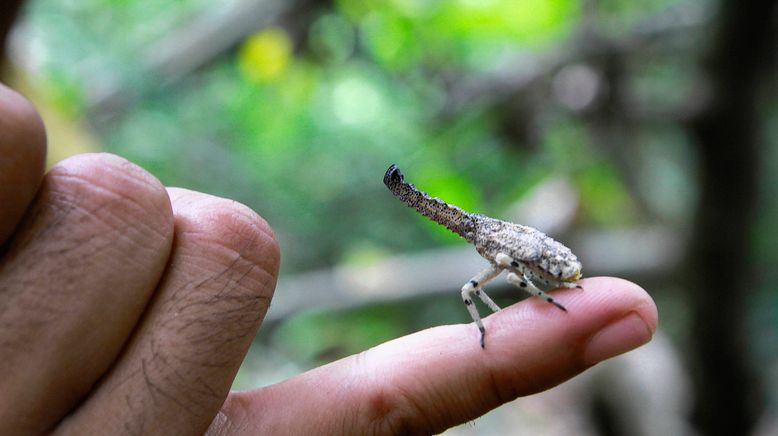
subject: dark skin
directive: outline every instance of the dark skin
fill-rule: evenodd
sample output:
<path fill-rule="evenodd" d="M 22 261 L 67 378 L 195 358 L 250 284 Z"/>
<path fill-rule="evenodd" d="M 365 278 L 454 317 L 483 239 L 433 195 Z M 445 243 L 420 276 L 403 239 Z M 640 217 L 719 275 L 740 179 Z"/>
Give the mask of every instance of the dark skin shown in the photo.
<path fill-rule="evenodd" d="M 570 310 L 566 313 L 534 297 L 484 319 L 489 334 L 487 349 L 479 347 L 477 330 L 468 324 L 441 326 L 402 337 L 271 386 L 243 392 L 230 392 L 230 386 L 273 296 L 279 263 L 279 246 L 268 224 L 255 212 L 236 202 L 188 190 L 164 187 L 152 175 L 126 160 L 109 154 L 80 155 L 61 162 L 44 175 L 45 129 L 33 106 L 9 88 L 0 87 L 0 309 L 0 434 L 255 434 L 430 434 L 475 418 L 505 402 L 555 386 L 600 361 L 647 343 L 656 329 L 657 313 L 653 301 L 639 286 L 617 278 L 592 278 L 581 281 L 585 288 L 553 292 Z"/>

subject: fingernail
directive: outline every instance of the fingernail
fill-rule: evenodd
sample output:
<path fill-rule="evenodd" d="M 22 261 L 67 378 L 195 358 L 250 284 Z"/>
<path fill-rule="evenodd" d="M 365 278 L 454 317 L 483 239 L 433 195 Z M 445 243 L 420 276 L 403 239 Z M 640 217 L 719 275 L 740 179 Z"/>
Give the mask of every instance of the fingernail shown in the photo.
<path fill-rule="evenodd" d="M 593 336 L 589 342 L 584 353 L 584 360 L 587 365 L 593 365 L 604 360 L 626 352 L 638 347 L 650 341 L 653 333 L 647 324 L 634 312 L 630 312 L 628 315 L 608 325 Z"/>

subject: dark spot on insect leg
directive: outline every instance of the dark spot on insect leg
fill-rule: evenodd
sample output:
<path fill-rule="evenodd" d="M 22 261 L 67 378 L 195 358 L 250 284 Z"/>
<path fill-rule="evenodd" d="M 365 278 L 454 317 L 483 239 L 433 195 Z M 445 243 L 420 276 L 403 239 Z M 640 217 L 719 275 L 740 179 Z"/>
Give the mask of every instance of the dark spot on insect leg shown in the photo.
<path fill-rule="evenodd" d="M 469 299 L 465 299 L 464 302 L 464 303 L 466 306 L 470 306 L 472 303 L 473 302 Z"/>
<path fill-rule="evenodd" d="M 515 261 L 511 261 L 510 265 L 513 267 L 517 267 L 519 266 L 518 262 L 514 260 Z"/>
<path fill-rule="evenodd" d="M 520 287 L 525 288 L 528 286 L 526 282 L 525 281 L 521 281 L 523 282 L 520 282 Z"/>
<path fill-rule="evenodd" d="M 564 306 L 557 302 L 551 297 L 548 297 L 546 301 L 554 305 L 558 308 L 566 312 L 567 312 L 567 310 Z"/>
<path fill-rule="evenodd" d="M 471 280 L 470 283 L 475 288 L 477 288 L 479 284 L 479 282 L 475 280 Z"/>

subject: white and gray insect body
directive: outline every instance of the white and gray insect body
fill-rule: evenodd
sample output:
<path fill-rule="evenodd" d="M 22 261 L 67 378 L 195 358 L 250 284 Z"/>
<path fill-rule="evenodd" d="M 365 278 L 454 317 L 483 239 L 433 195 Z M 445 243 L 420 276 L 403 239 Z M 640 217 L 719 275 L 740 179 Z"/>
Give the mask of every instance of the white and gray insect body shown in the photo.
<path fill-rule="evenodd" d="M 570 249 L 534 228 L 504 221 L 464 211 L 437 198 L 433 198 L 404 181 L 404 176 L 396 166 L 392 164 L 384 175 L 384 183 L 394 195 L 423 215 L 455 232 L 474 245 L 479 253 L 491 263 L 489 267 L 477 275 L 462 288 L 462 298 L 481 333 L 481 346 L 484 347 L 485 330 L 471 296 L 476 294 L 493 312 L 500 309 L 483 290 L 482 286 L 499 275 L 504 270 L 509 271 L 507 281 L 545 300 L 563 310 L 567 310 L 543 290 L 558 288 L 580 288 L 575 281 L 581 278 L 582 265 Z"/>
<path fill-rule="evenodd" d="M 483 257 L 496 264 L 498 255 L 505 254 L 517 263 L 522 264 L 525 272 L 533 282 L 542 287 L 565 287 L 561 283 L 574 281 L 580 279 L 582 266 L 570 249 L 534 228 L 487 217 L 480 215 L 476 225 L 476 237 L 474 243 L 476 249 Z"/>

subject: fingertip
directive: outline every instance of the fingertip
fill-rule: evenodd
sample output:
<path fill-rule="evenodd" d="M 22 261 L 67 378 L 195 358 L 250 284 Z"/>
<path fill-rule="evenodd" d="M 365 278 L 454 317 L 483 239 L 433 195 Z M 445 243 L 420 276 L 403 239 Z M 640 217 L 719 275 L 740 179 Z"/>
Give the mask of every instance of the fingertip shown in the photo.
<path fill-rule="evenodd" d="M 114 223 L 116 227 L 125 225 L 124 220 L 130 216 L 135 223 L 141 223 L 150 231 L 156 242 L 165 248 L 161 251 L 166 259 L 173 234 L 173 215 L 170 200 L 163 184 L 153 175 L 139 166 L 122 157 L 109 153 L 83 153 L 66 158 L 54 165 L 45 177 L 46 184 L 64 192 L 75 200 L 88 202 L 87 208 L 92 207 L 99 211 L 115 211 L 107 214 L 106 222 Z"/>
<path fill-rule="evenodd" d="M 564 303 L 565 312 L 538 298 L 531 298 L 497 312 L 484 319 L 489 347 L 481 348 L 478 339 L 478 331 L 473 324 L 437 327 L 381 346 L 381 358 L 385 361 L 393 359 L 386 352 L 391 348 L 396 359 L 401 360 L 402 349 L 426 350 L 414 353 L 414 368 L 406 371 L 409 380 L 424 380 L 424 383 L 408 383 L 405 393 L 438 396 L 442 392 L 458 391 L 456 408 L 463 412 L 458 422 L 471 419 L 502 403 L 550 388 L 574 376 L 600 361 L 628 351 L 649 341 L 656 329 L 658 316 L 656 306 L 648 293 L 637 284 L 619 278 L 597 277 L 581 281 L 585 289 L 569 289 L 554 291 L 554 302 Z M 395 381 L 404 386 L 406 381 Z M 450 422 L 441 427 L 458 423 Z"/>
<path fill-rule="evenodd" d="M 539 298 L 530 298 L 508 307 L 486 318 L 484 322 L 493 344 L 501 344 L 502 349 L 510 350 L 545 344 L 535 342 L 545 337 L 556 337 L 556 343 L 568 343 L 576 346 L 581 356 L 584 343 L 609 324 L 623 318 L 632 312 L 640 318 L 652 336 L 656 330 L 658 322 L 658 313 L 656 305 L 650 295 L 640 286 L 627 280 L 611 277 L 594 277 L 581 280 L 584 289 L 563 289 L 552 291 L 554 302 L 562 304 L 567 311 L 558 310 Z M 540 331 L 540 335 L 529 336 L 525 333 L 529 331 Z M 544 346 L 553 348 L 553 342 L 549 341 Z"/>
<path fill-rule="evenodd" d="M 636 283 L 624 279 L 613 277 L 595 277 L 582 280 L 584 284 L 584 290 L 578 291 L 573 301 L 581 294 L 581 304 L 588 310 L 595 310 L 596 306 L 602 306 L 607 310 L 616 313 L 620 311 L 623 313 L 634 312 L 643 320 L 653 335 L 656 331 L 658 324 L 658 310 L 654 301 L 648 292 Z"/>
<path fill-rule="evenodd" d="M 235 201 L 181 188 L 167 188 L 176 215 L 177 225 L 182 231 L 199 233 L 212 242 L 222 245 L 230 250 L 245 255 L 276 280 L 280 264 L 280 246 L 272 228 L 263 217 L 247 206 Z M 274 282 L 267 287 L 271 295 L 275 286 Z"/>
<path fill-rule="evenodd" d="M 651 329 L 637 312 L 630 312 L 621 319 L 613 321 L 596 333 L 587 343 L 583 356 L 585 364 L 589 366 L 594 365 L 602 361 L 616 356 L 632 350 L 650 341 L 653 335 Z"/>
<path fill-rule="evenodd" d="M 46 150 L 46 137 L 44 125 L 39 115 L 31 103 L 12 89 L 0 84 L 0 156 L 0 202 L 3 206 L 0 216 L 0 244 L 8 237 L 17 225 L 34 196 L 40 184 L 44 169 Z"/>
<path fill-rule="evenodd" d="M 0 125 L 4 134 L 0 143 L 13 142 L 32 151 L 41 162 L 45 160 L 46 144 L 46 134 L 43 121 L 34 105 L 18 92 L 0 83 Z"/>

